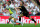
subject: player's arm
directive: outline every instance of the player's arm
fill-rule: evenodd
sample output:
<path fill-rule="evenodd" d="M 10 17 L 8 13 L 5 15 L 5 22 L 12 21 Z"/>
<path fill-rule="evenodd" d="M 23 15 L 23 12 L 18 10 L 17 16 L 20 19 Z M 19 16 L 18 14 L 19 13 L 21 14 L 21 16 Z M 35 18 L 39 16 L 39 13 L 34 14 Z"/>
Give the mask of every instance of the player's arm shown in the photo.
<path fill-rule="evenodd" d="M 17 12 L 16 8 L 14 8 L 14 9 L 16 10 L 16 14 Z"/>
<path fill-rule="evenodd" d="M 22 8 L 20 7 L 16 7 L 16 9 Z"/>

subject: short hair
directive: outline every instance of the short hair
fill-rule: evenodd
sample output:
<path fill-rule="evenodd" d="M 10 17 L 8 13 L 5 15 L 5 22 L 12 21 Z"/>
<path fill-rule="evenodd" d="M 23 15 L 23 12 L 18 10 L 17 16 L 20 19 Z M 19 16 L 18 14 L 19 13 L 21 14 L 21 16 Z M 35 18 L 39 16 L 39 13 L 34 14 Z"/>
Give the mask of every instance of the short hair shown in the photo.
<path fill-rule="evenodd" d="M 11 5 L 11 1 L 7 1 L 10 3 Z"/>
<path fill-rule="evenodd" d="M 23 0 L 22 3 L 23 4 L 24 4 Z"/>
<path fill-rule="evenodd" d="M 21 0 L 23 6 L 24 3 L 23 0 L 22 2 Z"/>

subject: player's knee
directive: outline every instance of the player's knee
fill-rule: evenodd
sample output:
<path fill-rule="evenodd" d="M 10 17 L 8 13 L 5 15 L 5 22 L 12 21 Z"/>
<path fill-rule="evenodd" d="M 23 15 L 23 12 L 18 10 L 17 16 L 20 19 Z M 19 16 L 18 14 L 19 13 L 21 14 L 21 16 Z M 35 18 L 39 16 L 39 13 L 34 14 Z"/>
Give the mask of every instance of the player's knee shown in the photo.
<path fill-rule="evenodd" d="M 13 16 L 9 16 L 9 19 L 13 18 L 11 17 Z"/>
<path fill-rule="evenodd" d="M 29 15 L 29 19 L 33 19 L 30 17 Z"/>
<path fill-rule="evenodd" d="M 16 18 L 14 18 L 14 22 L 16 22 Z"/>
<path fill-rule="evenodd" d="M 12 18 L 12 16 L 9 16 L 9 18 Z"/>

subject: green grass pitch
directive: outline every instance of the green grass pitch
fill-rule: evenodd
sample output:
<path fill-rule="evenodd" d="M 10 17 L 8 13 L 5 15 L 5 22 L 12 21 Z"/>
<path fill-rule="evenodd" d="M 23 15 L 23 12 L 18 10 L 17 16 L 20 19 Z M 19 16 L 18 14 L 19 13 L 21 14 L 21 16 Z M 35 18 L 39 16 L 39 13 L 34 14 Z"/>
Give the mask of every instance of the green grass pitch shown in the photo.
<path fill-rule="evenodd" d="M 35 24 L 23 24 L 23 27 L 35 27 L 40 27 L 40 24 L 38 24 L 35 26 Z M 0 24 L 0 27 L 14 27 L 13 24 Z M 15 27 L 22 27 L 21 25 L 15 25 Z"/>

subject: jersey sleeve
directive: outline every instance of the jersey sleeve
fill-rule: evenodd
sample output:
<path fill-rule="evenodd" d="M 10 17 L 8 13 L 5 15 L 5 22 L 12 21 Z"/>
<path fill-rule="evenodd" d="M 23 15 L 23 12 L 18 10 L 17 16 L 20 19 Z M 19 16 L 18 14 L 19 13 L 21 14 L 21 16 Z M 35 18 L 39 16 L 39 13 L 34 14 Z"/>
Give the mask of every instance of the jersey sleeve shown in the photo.
<path fill-rule="evenodd" d="M 14 9 L 14 5 L 10 5 L 9 8 Z"/>

